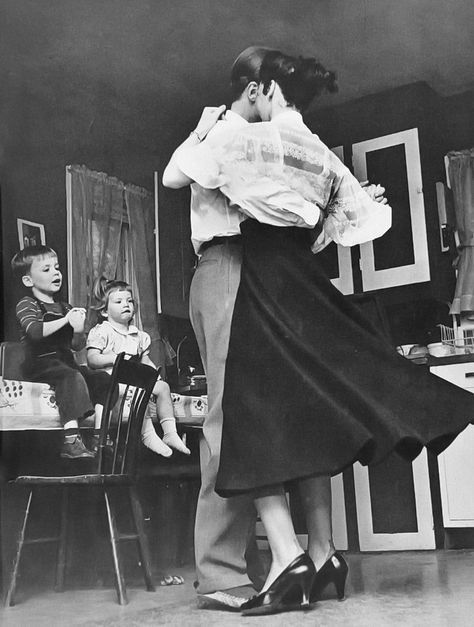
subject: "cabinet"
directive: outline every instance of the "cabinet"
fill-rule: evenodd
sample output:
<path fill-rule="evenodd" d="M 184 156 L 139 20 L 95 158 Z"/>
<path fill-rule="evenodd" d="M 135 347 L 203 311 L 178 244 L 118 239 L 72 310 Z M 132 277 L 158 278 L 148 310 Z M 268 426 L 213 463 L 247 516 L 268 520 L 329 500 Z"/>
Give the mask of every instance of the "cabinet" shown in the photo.
<path fill-rule="evenodd" d="M 435 542 L 429 473 L 426 448 L 411 464 L 393 455 L 380 467 L 370 469 L 357 462 L 354 466 L 354 478 L 359 542 L 361 551 L 414 550 L 435 549 Z M 387 483 L 387 478 L 391 478 L 391 482 Z"/>
<path fill-rule="evenodd" d="M 438 460 L 443 520 L 444 527 L 474 527 L 474 426 L 469 425 L 443 453 L 439 455 Z M 456 385 L 474 393 L 474 362 L 451 364 L 430 367 L 432 373 Z"/>
<path fill-rule="evenodd" d="M 414 128 L 408 130 L 353 144 L 353 163 L 355 176 L 360 180 L 381 181 L 386 188 L 386 193 L 392 207 L 392 227 L 385 235 L 375 241 L 362 244 L 360 248 L 360 261 L 363 291 L 373 290 L 429 281 L 430 275 L 426 226 L 418 134 L 418 130 Z"/>
<path fill-rule="evenodd" d="M 190 219 L 189 215 L 190 197 L 189 187 L 178 190 L 165 188 L 161 183 L 161 173 L 155 172 L 155 209 L 157 265 L 159 304 L 162 313 L 173 317 L 185 319 L 189 317 L 188 311 L 189 291 L 195 261 L 195 257 L 190 238 Z"/>
<path fill-rule="evenodd" d="M 360 180 L 367 180 L 384 185 L 392 208 L 392 227 L 384 236 L 372 242 L 368 242 L 360 246 L 359 259 L 362 292 L 430 281 L 430 275 L 428 247 L 418 134 L 417 127 L 407 130 L 352 144 L 352 158 L 354 174 Z M 337 246 L 337 258 L 338 276 L 331 275 L 333 284 L 344 294 L 354 293 L 354 281 L 352 259 L 350 250 Z M 344 161 L 343 146 L 332 149 Z"/>
<path fill-rule="evenodd" d="M 362 97 L 356 100 L 322 108 L 308 113 L 305 120 L 310 129 L 320 136 L 325 145 L 338 147 L 335 151 L 360 180 L 366 178 L 384 185 L 393 211 L 393 226 L 387 234 L 375 241 L 373 245 L 356 246 L 342 254 L 333 243 L 318 255 L 320 263 L 343 294 L 377 291 L 381 303 L 388 309 L 401 307 L 406 303 L 417 303 L 433 301 L 444 302 L 452 299 L 455 283 L 455 277 L 450 252 L 443 252 L 440 242 L 436 190 L 436 181 L 443 180 L 445 147 L 442 135 L 444 119 L 441 115 L 439 96 L 426 83 L 414 83 L 402 87 Z M 392 332 L 402 344 L 414 341 L 404 337 L 403 323 L 394 315 Z"/>

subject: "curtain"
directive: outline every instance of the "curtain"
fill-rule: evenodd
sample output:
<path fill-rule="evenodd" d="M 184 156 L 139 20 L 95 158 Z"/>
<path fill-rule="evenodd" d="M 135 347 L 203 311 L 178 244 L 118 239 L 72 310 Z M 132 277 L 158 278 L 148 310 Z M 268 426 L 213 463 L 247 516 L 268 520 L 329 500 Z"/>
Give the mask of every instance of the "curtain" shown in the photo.
<path fill-rule="evenodd" d="M 103 173 L 92 171 L 84 166 L 74 165 L 68 167 L 70 183 L 71 220 L 69 230 L 69 245 L 71 250 L 70 287 L 70 304 L 87 307 L 86 331 L 97 322 L 96 312 L 90 307 L 98 304 L 93 296 L 94 281 L 100 276 L 125 280 L 131 284 L 138 305 L 134 320 L 135 324 L 151 335 L 151 358 L 157 366 L 166 365 L 166 352 L 160 335 L 156 293 L 156 275 L 154 229 L 154 204 L 152 194 L 145 189 L 130 185 L 125 185 L 120 181 Z"/>
<path fill-rule="evenodd" d="M 166 348 L 161 337 L 159 324 L 157 299 L 156 254 L 155 241 L 154 200 L 152 194 L 143 188 L 127 184 L 124 191 L 125 203 L 129 225 L 129 235 L 132 266 L 131 280 L 134 294 L 138 302 L 141 319 L 141 326 L 151 337 L 151 349 L 150 356 L 154 364 L 164 366 L 169 361 Z"/>
<path fill-rule="evenodd" d="M 89 325 L 95 322 L 93 313 L 90 308 L 95 302 L 92 295 L 94 282 L 101 274 L 111 279 L 117 275 L 122 228 L 124 216 L 123 184 L 117 179 L 103 173 L 91 171 L 84 166 L 73 165 L 68 168 L 70 175 L 70 200 L 71 204 L 69 241 L 72 262 L 70 271 L 71 284 L 69 285 L 71 305 L 87 307 Z"/>
<path fill-rule="evenodd" d="M 459 235 L 460 245 L 460 253 L 457 270 L 457 279 L 455 293 L 450 313 L 455 314 L 474 311 L 474 149 L 449 152 L 447 156 L 448 160 L 448 172 L 451 188 L 453 193 L 456 227 Z"/>

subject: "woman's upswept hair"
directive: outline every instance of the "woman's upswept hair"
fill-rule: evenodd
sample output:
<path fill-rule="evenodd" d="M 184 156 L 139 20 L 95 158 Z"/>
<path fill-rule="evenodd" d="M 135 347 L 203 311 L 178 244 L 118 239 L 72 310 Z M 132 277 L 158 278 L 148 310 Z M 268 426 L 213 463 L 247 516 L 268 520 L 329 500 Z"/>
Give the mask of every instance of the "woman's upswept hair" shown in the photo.
<path fill-rule="evenodd" d="M 98 303 L 97 305 L 91 306 L 91 309 L 96 310 L 101 318 L 103 318 L 103 312 L 107 309 L 110 295 L 114 292 L 119 291 L 128 291 L 133 294 L 131 285 L 124 281 L 114 279 L 110 280 L 103 276 L 101 276 L 95 281 L 93 289 L 93 295 Z"/>
<path fill-rule="evenodd" d="M 251 81 L 259 82 L 259 75 L 262 62 L 266 54 L 273 49 L 261 46 L 250 46 L 241 52 L 235 60 L 231 70 L 231 89 L 233 102 L 239 98 Z"/>
<path fill-rule="evenodd" d="M 335 73 L 327 70 L 323 65 L 314 58 L 296 57 L 289 56 L 277 51 L 268 51 L 263 60 L 260 69 L 260 81 L 264 87 L 264 93 L 267 93 L 272 79 L 278 84 L 288 104 L 303 112 L 307 109 L 313 99 L 324 92 L 333 93 L 338 91 Z"/>

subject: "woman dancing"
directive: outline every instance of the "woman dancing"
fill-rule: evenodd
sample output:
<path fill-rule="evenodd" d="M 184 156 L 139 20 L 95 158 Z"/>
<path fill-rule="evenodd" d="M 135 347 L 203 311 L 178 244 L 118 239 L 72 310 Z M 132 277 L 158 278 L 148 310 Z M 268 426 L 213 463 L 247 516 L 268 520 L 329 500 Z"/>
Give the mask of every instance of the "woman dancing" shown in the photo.
<path fill-rule="evenodd" d="M 241 223 L 243 254 L 241 280 L 234 309 L 225 378 L 222 448 L 216 491 L 226 497 L 251 492 L 266 531 L 272 554 L 272 565 L 262 592 L 242 605 L 243 614 L 263 614 L 303 607 L 316 600 L 329 581 L 335 584 L 338 596 L 343 597 L 348 565 L 334 549 L 331 531 L 330 478 L 358 460 L 363 464 L 380 462 L 394 450 L 410 461 L 426 446 L 439 454 L 474 417 L 474 396 L 432 375 L 399 356 L 362 314 L 335 289 L 311 252 L 310 230 L 296 226 L 278 227 L 259 213 L 259 218 Z M 388 224 L 348 170 L 304 124 L 301 115 L 318 93 L 334 90 L 334 76 L 313 59 L 293 58 L 278 52 L 268 52 L 261 67 L 258 106 L 263 123 L 251 125 L 232 134 L 215 149 L 200 145 L 179 156 L 180 171 L 205 187 L 218 187 L 251 217 L 264 205 L 271 209 L 272 199 L 266 192 L 265 180 L 280 180 L 295 189 L 323 215 L 323 230 L 312 249 L 322 247 L 330 237 L 343 243 L 357 243 L 358 215 L 362 217 L 369 239 L 381 235 Z M 286 482 L 294 482 L 301 492 L 308 528 L 308 555 L 302 550 L 294 531 L 284 489 Z"/>

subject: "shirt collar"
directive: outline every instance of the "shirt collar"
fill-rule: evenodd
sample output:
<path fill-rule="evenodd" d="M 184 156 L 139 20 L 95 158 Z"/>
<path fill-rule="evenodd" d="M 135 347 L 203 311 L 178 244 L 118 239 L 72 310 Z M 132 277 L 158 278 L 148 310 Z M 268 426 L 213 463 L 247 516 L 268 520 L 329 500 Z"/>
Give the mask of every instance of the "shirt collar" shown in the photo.
<path fill-rule="evenodd" d="M 276 121 L 279 123 L 283 121 L 291 121 L 301 123 L 303 123 L 303 118 L 300 112 L 293 109 L 285 109 L 272 118 L 272 122 Z"/>
<path fill-rule="evenodd" d="M 229 122 L 230 122 L 235 125 L 243 126 L 248 124 L 248 121 L 244 119 L 241 115 L 229 109 L 227 109 L 224 115 L 224 119 Z"/>
<path fill-rule="evenodd" d="M 134 325 L 129 325 L 128 328 L 126 332 L 124 330 L 117 327 L 114 324 L 107 320 L 106 321 L 105 319 L 104 324 L 108 325 L 116 332 L 120 334 L 125 336 L 130 335 L 138 335 L 139 331 L 137 327 Z"/>

